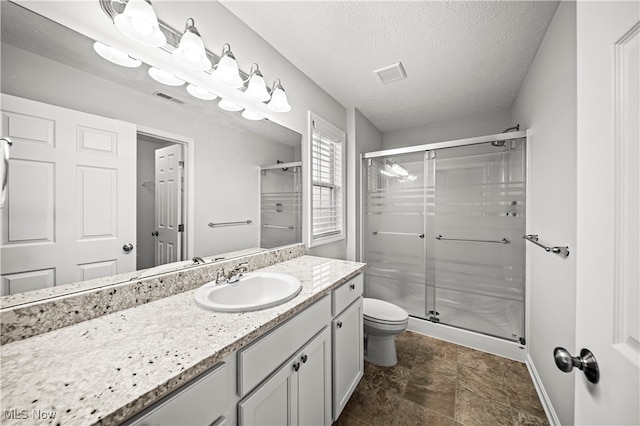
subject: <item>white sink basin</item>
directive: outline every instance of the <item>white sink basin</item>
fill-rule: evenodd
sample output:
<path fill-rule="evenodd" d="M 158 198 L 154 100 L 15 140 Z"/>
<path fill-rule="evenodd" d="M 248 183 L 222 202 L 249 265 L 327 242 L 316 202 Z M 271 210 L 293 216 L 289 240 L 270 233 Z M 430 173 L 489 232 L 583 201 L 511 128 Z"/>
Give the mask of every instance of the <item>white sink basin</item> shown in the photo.
<path fill-rule="evenodd" d="M 221 312 L 245 312 L 263 309 L 275 306 L 293 299 L 301 291 L 301 282 L 293 276 L 287 274 L 264 272 L 251 272 L 244 274 L 237 282 L 216 284 L 215 281 L 209 282 L 198 289 L 195 294 L 196 303 L 203 308 Z"/>

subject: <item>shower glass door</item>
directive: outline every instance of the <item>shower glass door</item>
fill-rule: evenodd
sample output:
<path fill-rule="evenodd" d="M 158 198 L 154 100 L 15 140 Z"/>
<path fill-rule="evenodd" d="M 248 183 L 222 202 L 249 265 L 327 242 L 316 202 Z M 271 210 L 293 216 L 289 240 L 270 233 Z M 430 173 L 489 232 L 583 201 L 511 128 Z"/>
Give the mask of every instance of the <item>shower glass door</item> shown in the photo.
<path fill-rule="evenodd" d="M 525 250 L 523 236 L 525 229 L 525 137 L 510 140 L 452 147 L 435 147 L 431 150 L 399 154 L 372 153 L 364 159 L 363 230 L 363 259 L 368 265 L 365 271 L 365 296 L 390 301 L 403 308 L 412 316 L 509 340 L 524 343 L 525 269 Z"/>
<path fill-rule="evenodd" d="M 260 183 L 261 189 L 261 219 L 260 248 L 271 248 L 300 242 L 302 234 L 301 230 L 302 218 L 301 210 L 302 190 L 301 168 L 300 163 L 286 163 L 288 164 L 262 167 Z"/>
<path fill-rule="evenodd" d="M 404 308 L 410 315 L 424 317 L 425 309 L 425 279 L 426 275 L 425 234 L 425 152 L 411 154 L 381 157 L 365 160 L 367 188 L 364 200 L 363 254 L 366 262 L 365 277 L 367 281 L 366 296 L 388 301 Z"/>
<path fill-rule="evenodd" d="M 525 227 L 525 161 L 524 138 L 508 141 L 439 149 L 435 154 L 434 217 L 433 276 L 435 288 L 435 302 L 437 319 L 441 323 L 515 341 L 524 338 L 525 256 L 523 235 Z"/>

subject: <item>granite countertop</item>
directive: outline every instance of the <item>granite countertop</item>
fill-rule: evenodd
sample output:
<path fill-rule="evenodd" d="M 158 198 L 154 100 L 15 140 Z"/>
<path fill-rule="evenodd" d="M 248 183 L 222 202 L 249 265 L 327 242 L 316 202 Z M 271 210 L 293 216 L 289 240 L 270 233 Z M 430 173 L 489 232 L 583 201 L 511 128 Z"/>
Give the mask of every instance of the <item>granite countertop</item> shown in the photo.
<path fill-rule="evenodd" d="M 260 270 L 287 273 L 295 276 L 302 282 L 302 290 L 296 298 L 276 307 L 248 313 L 223 313 L 206 310 L 195 305 L 193 290 L 66 327 L 0 347 L 1 364 L 0 403 L 3 411 L 1 424 L 58 424 L 63 425 L 118 424 L 214 365 L 224 357 L 268 331 L 327 294 L 333 289 L 363 271 L 365 264 L 310 256 L 302 256 Z M 7 418 L 6 410 L 15 410 L 14 418 L 25 413 L 32 422 Z"/>

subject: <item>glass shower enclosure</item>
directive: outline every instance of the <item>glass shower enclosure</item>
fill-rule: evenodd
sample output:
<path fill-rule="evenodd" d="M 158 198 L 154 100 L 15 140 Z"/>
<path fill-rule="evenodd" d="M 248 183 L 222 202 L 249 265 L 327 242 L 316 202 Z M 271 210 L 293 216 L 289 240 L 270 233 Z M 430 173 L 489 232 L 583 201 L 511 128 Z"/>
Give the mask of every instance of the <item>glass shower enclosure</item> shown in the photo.
<path fill-rule="evenodd" d="M 302 235 L 301 227 L 302 223 L 302 185 L 301 162 L 292 162 L 261 167 L 260 189 L 261 193 L 261 217 L 260 248 L 271 248 L 300 242 Z"/>
<path fill-rule="evenodd" d="M 429 150 L 423 144 L 417 152 L 407 149 L 383 151 L 363 155 L 363 259 L 368 265 L 365 271 L 365 296 L 386 300 L 404 308 L 411 316 L 524 344 L 525 268 L 525 248 L 522 236 L 525 231 L 525 132 L 517 132 L 523 137 L 457 146 L 450 143 L 436 144 Z"/>

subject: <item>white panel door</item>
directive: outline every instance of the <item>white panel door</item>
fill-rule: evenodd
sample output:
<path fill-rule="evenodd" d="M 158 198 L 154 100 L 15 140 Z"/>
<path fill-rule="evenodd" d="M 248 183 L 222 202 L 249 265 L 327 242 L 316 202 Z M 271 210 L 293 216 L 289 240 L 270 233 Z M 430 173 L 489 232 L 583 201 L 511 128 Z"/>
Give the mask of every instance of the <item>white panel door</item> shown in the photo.
<path fill-rule="evenodd" d="M 123 248 L 126 243 L 135 246 L 135 177 L 136 125 L 2 94 L 2 112 L 0 134 L 11 138 L 13 142 L 9 167 L 9 179 L 6 205 L 0 212 L 0 222 L 3 230 L 0 244 L 2 287 L 2 295 L 10 294 L 135 270 L 135 254 Z"/>
<path fill-rule="evenodd" d="M 599 364 L 600 378 L 597 384 L 588 382 L 585 376 L 575 368 L 575 424 L 640 425 L 640 278 L 638 266 L 640 257 L 639 243 L 640 237 L 639 214 L 640 182 L 638 167 L 640 160 L 639 107 L 640 2 L 600 2 L 579 1 L 577 5 L 578 149 L 577 246 L 575 252 L 577 267 L 577 310 L 575 347 L 567 347 L 576 357 L 583 347 L 591 351 Z"/>
<path fill-rule="evenodd" d="M 181 253 L 182 244 L 179 226 L 182 222 L 182 172 L 183 168 L 182 151 L 182 145 L 175 144 L 155 150 L 155 221 L 156 227 L 155 266 L 182 260 Z"/>

